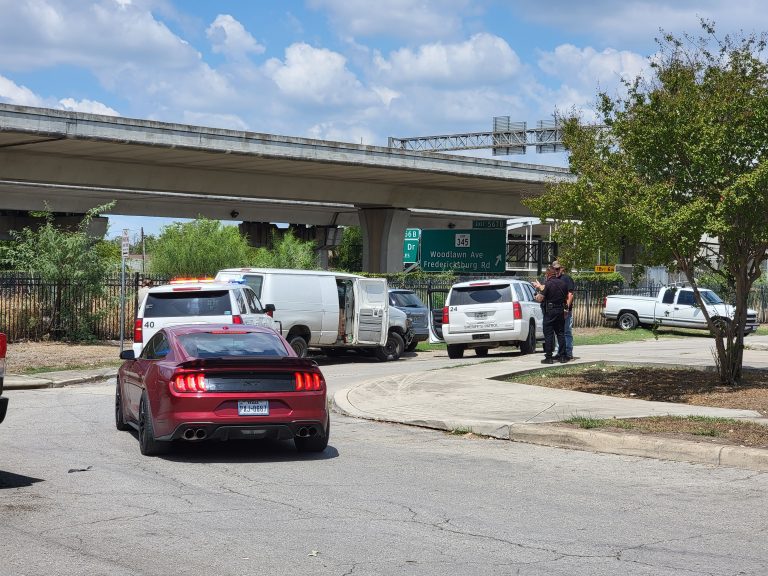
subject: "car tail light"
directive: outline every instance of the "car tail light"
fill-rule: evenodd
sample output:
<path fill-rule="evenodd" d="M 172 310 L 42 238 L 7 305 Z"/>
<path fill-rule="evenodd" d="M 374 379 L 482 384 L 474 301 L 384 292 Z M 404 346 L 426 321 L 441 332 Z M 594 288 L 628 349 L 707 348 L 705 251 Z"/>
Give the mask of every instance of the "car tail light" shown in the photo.
<path fill-rule="evenodd" d="M 134 343 L 143 343 L 143 318 L 136 318 L 134 325 L 133 339 Z"/>
<path fill-rule="evenodd" d="M 449 309 L 447 306 L 443 308 L 442 317 L 442 324 L 444 325 L 448 325 L 450 324 L 449 319 Z"/>
<path fill-rule="evenodd" d="M 514 319 L 517 320 L 522 319 L 522 309 L 520 303 L 516 301 L 516 302 L 513 303 L 513 309 Z"/>
<path fill-rule="evenodd" d="M 175 373 L 172 378 L 172 386 L 174 391 L 183 393 L 192 392 L 205 392 L 206 388 L 205 375 L 200 372 L 185 372 L 183 373 Z"/>
<path fill-rule="evenodd" d="M 602 307 L 605 308 L 607 307 L 607 296 L 603 298 L 603 300 Z"/>
<path fill-rule="evenodd" d="M 318 391 L 323 389 L 324 385 L 324 380 L 321 374 L 317 372 L 295 372 L 294 376 L 295 380 L 295 391 Z"/>
<path fill-rule="evenodd" d="M 271 310 L 266 310 L 266 315 L 272 318 L 273 316 L 274 311 L 270 309 Z"/>
<path fill-rule="evenodd" d="M 232 323 L 235 324 L 243 324 L 243 321 L 242 316 L 238 315 L 233 315 L 232 319 Z"/>

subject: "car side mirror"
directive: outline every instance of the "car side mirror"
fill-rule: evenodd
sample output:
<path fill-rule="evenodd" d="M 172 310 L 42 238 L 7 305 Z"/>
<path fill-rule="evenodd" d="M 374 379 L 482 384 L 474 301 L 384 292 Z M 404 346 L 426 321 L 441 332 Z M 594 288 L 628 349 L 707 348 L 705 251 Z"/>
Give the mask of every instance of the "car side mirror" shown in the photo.
<path fill-rule="evenodd" d="M 273 304 L 266 304 L 264 310 L 268 313 L 274 312 L 276 309 L 275 305 Z"/>
<path fill-rule="evenodd" d="M 135 354 L 134 350 L 130 349 L 126 349 L 126 350 L 121 351 L 119 356 L 121 360 L 134 360 L 135 358 Z"/>

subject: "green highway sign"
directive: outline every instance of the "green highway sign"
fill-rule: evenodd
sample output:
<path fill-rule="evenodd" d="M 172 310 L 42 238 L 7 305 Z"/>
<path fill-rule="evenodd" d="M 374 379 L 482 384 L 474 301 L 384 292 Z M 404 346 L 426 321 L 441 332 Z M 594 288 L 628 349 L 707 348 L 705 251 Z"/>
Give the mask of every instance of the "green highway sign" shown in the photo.
<path fill-rule="evenodd" d="M 506 229 L 506 220 L 500 219 L 492 220 L 472 220 L 472 229 Z"/>
<path fill-rule="evenodd" d="M 418 262 L 418 257 L 419 241 L 421 230 L 417 228 L 408 228 L 405 232 L 404 242 L 403 259 L 403 264 L 409 264 Z"/>
<path fill-rule="evenodd" d="M 433 271 L 454 270 L 458 272 L 485 273 L 503 273 L 506 269 L 506 228 L 502 229 L 423 230 L 421 234 L 421 251 L 420 266 L 423 271 Z"/>

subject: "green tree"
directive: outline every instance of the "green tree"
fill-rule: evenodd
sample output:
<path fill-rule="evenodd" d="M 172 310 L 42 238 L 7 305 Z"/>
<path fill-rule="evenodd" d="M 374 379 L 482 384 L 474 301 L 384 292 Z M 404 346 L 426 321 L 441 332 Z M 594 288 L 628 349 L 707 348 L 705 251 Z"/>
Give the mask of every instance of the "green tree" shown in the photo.
<path fill-rule="evenodd" d="M 290 230 L 281 235 L 277 232 L 272 233 L 272 249 L 262 247 L 257 249 L 251 261 L 252 265 L 256 267 L 275 268 L 302 269 L 310 270 L 319 268 L 314 242 L 298 240 Z"/>
<path fill-rule="evenodd" d="M 334 264 L 335 268 L 351 272 L 358 272 L 362 271 L 362 248 L 363 244 L 361 227 L 352 226 L 344 228 L 342 239 L 336 251 L 336 256 Z"/>
<path fill-rule="evenodd" d="M 526 202 L 539 217 L 582 223 L 557 228 L 563 259 L 578 263 L 601 247 L 615 250 L 625 244 L 639 247 L 636 264 L 663 265 L 682 270 L 701 303 L 695 272 L 706 268 L 735 288 L 736 321 L 725 330 L 725 339 L 701 306 L 715 337 L 719 374 L 723 383 L 738 384 L 742 378 L 743 344 L 747 299 L 751 286 L 759 277 L 768 247 L 768 67 L 765 62 L 765 36 L 717 37 L 713 24 L 702 22 L 704 33 L 700 38 L 666 36 L 658 40 L 660 51 L 651 61 L 652 78 L 626 83 L 626 95 L 615 98 L 601 92 L 597 100 L 602 127 L 586 126 L 575 113 L 564 120 L 564 137 L 575 181 L 552 184 L 544 195 Z M 703 241 L 707 236 L 719 240 L 718 264 L 708 261 Z"/>
<path fill-rule="evenodd" d="M 44 219 L 44 224 L 36 229 L 28 228 L 10 232 L 16 243 L 8 246 L 5 257 L 15 270 L 26 271 L 36 274 L 45 284 L 50 285 L 52 303 L 45 332 L 56 337 L 66 337 L 72 339 L 84 339 L 93 337 L 95 323 L 105 310 L 94 303 L 105 294 L 104 281 L 107 275 L 115 266 L 114 256 L 103 241 L 91 237 L 88 233 L 89 224 L 94 217 L 111 209 L 114 203 L 96 207 L 88 211 L 75 230 L 56 227 L 52 214 L 46 211 L 34 214 Z"/>
<path fill-rule="evenodd" d="M 199 218 L 191 222 L 171 224 L 162 228 L 159 236 L 146 247 L 150 256 L 149 269 L 152 274 L 166 277 L 181 276 L 212 276 L 222 268 L 246 266 L 253 251 L 246 239 L 236 227 L 222 225 L 220 221 L 203 218 Z"/>

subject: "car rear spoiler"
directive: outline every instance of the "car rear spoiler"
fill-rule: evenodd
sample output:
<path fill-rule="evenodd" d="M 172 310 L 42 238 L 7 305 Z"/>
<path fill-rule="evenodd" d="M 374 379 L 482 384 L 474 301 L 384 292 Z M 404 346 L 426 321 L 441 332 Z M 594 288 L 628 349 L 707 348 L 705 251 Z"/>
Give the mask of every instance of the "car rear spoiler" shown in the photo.
<path fill-rule="evenodd" d="M 264 367 L 270 365 L 280 369 L 291 370 L 314 370 L 318 365 L 314 360 L 306 358 L 269 356 L 250 356 L 248 357 L 224 357 L 198 358 L 181 363 L 178 367 L 187 369 L 204 368 L 240 368 L 252 366 L 255 367 Z"/>

